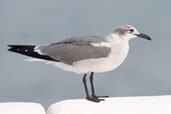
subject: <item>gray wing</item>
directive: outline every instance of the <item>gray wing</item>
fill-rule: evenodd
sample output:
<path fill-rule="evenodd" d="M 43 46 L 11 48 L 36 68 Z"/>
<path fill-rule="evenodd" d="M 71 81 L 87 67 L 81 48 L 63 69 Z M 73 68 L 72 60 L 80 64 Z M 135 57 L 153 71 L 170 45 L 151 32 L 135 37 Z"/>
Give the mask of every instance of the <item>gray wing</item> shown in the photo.
<path fill-rule="evenodd" d="M 47 46 L 40 46 L 39 49 L 41 52 L 41 53 L 49 56 L 54 59 L 67 64 L 72 65 L 73 63 L 74 62 L 79 61 L 84 59 L 97 58 L 107 57 L 111 50 L 109 47 L 99 47 L 91 45 L 91 43 L 98 43 L 103 42 L 105 41 L 101 38 L 96 36 L 93 36 L 89 37 L 74 37 L 64 40 L 60 42 L 51 44 Z"/>

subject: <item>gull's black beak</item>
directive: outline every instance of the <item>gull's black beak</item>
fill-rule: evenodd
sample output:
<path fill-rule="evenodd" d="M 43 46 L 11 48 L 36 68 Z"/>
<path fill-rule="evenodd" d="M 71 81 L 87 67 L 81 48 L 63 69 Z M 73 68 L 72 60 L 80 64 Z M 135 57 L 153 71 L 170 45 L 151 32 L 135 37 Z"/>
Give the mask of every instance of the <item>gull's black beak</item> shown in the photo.
<path fill-rule="evenodd" d="M 143 38 L 148 40 L 152 40 L 150 36 L 149 36 L 145 34 L 141 33 L 139 34 L 134 34 L 138 37 Z"/>

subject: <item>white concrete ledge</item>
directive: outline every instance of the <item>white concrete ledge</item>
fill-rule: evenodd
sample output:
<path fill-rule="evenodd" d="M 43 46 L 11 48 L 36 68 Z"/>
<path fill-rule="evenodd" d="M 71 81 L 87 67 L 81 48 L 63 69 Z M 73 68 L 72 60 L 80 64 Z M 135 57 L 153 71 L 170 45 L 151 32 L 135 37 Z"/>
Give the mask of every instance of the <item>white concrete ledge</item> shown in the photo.
<path fill-rule="evenodd" d="M 52 105 L 48 108 L 47 114 L 171 114 L 171 96 L 151 96 L 147 97 L 123 97 L 109 98 L 99 103 L 94 103 L 83 99 L 73 100 L 67 100 L 56 103 Z"/>
<path fill-rule="evenodd" d="M 8 102 L 4 103 L 0 103 L 0 114 L 46 114 L 44 108 L 43 109 L 42 105 L 35 103 L 31 103 L 25 102 L 27 103 L 22 102 L 24 103 L 20 102 Z"/>

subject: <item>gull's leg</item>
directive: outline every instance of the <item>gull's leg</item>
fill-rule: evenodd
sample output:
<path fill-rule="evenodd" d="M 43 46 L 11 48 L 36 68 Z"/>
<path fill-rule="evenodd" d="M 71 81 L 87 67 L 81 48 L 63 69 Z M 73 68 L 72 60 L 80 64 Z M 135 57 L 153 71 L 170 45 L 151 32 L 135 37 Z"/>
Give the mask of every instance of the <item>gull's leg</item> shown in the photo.
<path fill-rule="evenodd" d="M 97 97 L 93 97 L 91 96 L 90 98 L 89 94 L 86 82 L 86 78 L 87 74 L 84 74 L 83 79 L 82 78 L 84 86 L 86 94 L 86 99 L 94 102 L 98 102 L 97 103 L 103 100 L 104 99 L 98 99 Z"/>
<path fill-rule="evenodd" d="M 91 88 L 92 92 L 92 97 L 95 97 L 95 92 L 94 88 L 93 79 L 94 72 L 91 72 L 90 79 Z"/>
<path fill-rule="evenodd" d="M 94 72 L 91 72 L 90 79 L 91 88 L 92 92 L 92 97 L 94 98 L 98 98 L 109 97 L 107 96 L 97 96 L 95 95 L 95 91 L 93 82 L 93 78 Z"/>
<path fill-rule="evenodd" d="M 88 73 L 84 74 L 84 76 L 82 80 L 83 80 L 83 82 L 86 94 L 86 98 L 90 97 L 89 94 L 86 82 L 86 78 L 87 74 Z"/>

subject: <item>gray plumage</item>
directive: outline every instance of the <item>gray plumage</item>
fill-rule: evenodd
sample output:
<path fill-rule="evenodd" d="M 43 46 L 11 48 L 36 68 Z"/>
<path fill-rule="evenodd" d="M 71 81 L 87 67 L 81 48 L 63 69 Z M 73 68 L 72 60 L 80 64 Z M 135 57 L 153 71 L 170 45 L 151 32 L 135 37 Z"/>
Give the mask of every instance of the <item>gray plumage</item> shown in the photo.
<path fill-rule="evenodd" d="M 95 58 L 100 58 L 107 57 L 111 50 L 109 47 L 100 47 L 94 46 L 90 43 L 94 43 L 107 42 L 101 37 L 94 36 L 91 36 L 87 37 L 74 37 L 55 43 L 51 44 L 47 46 L 40 46 L 39 45 L 38 50 L 40 50 L 42 54 L 47 55 L 54 59 L 64 63 L 67 64 L 72 65 L 73 63 L 74 62 L 86 59 Z"/>

